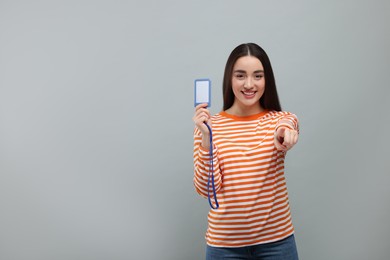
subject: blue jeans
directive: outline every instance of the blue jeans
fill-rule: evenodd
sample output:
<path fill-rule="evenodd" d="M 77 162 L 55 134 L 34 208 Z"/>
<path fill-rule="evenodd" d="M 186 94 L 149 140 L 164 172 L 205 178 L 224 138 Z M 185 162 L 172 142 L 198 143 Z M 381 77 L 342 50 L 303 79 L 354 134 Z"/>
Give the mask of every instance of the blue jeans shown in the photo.
<path fill-rule="evenodd" d="M 206 260 L 218 260 L 227 259 L 242 260 L 246 259 L 271 260 L 299 260 L 294 235 L 292 235 L 282 240 L 270 243 L 241 247 L 238 248 L 214 247 L 207 245 L 206 254 Z"/>

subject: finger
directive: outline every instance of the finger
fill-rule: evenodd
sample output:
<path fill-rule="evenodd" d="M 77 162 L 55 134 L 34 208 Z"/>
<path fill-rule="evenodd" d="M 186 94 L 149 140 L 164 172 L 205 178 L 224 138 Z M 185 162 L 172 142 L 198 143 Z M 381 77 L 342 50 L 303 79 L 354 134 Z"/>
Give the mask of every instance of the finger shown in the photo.
<path fill-rule="evenodd" d="M 205 108 L 209 105 L 206 103 L 202 103 L 200 104 L 195 107 L 196 110 L 200 108 Z"/>
<path fill-rule="evenodd" d="M 298 140 L 299 135 L 297 131 L 295 131 L 294 140 L 294 144 L 296 144 Z"/>
<path fill-rule="evenodd" d="M 279 128 L 278 128 L 276 132 L 278 136 L 282 137 L 282 139 L 285 135 L 286 128 L 285 127 L 281 127 Z"/>
<path fill-rule="evenodd" d="M 276 149 L 279 151 L 287 151 L 287 148 L 281 144 L 279 143 L 280 144 L 275 144 Z"/>
<path fill-rule="evenodd" d="M 281 150 L 282 148 L 282 147 L 278 140 L 275 138 L 274 143 L 277 150 Z"/>
<path fill-rule="evenodd" d="M 283 151 L 285 148 L 282 144 L 279 139 L 279 137 L 276 132 L 274 138 L 274 143 L 277 150 L 279 151 Z"/>
<path fill-rule="evenodd" d="M 197 112 L 204 111 L 208 111 L 207 107 L 207 103 L 205 104 L 201 104 L 195 107 L 195 113 Z"/>
<path fill-rule="evenodd" d="M 196 127 L 204 134 L 208 134 L 209 132 L 209 130 L 202 119 L 200 118 L 201 119 L 197 119 L 195 122 Z M 211 127 L 211 123 L 208 123 L 210 127 Z"/>
<path fill-rule="evenodd" d="M 200 128 L 198 127 L 203 128 L 204 124 L 207 122 L 207 118 L 205 117 L 201 117 L 195 120 L 195 124 L 198 128 Z"/>
<path fill-rule="evenodd" d="M 203 113 L 207 114 L 208 117 L 211 117 L 209 110 L 208 110 L 204 108 L 201 108 L 195 111 L 195 116 L 199 115 Z"/>
<path fill-rule="evenodd" d="M 298 132 L 295 130 L 288 130 L 289 133 L 286 133 L 286 137 L 285 138 L 286 142 L 284 144 L 287 148 L 287 150 L 289 150 L 297 143 L 298 137 Z"/>
<path fill-rule="evenodd" d="M 201 118 L 207 115 L 207 113 L 203 111 L 197 111 L 193 117 L 194 122 L 195 121 L 199 121 L 200 119 Z"/>
<path fill-rule="evenodd" d="M 198 114 L 193 117 L 193 120 L 195 124 L 199 127 L 202 123 L 203 125 L 203 122 L 207 121 L 208 118 L 206 113 L 200 113 L 202 114 Z"/>
<path fill-rule="evenodd" d="M 209 131 L 205 124 L 206 122 L 210 127 L 211 125 L 211 118 L 209 113 L 207 113 L 209 112 L 205 110 L 203 111 L 199 111 L 194 115 L 193 120 L 198 129 L 203 133 L 208 133 Z"/>
<path fill-rule="evenodd" d="M 208 113 L 204 112 L 203 112 L 199 115 L 199 119 L 200 118 L 202 122 L 207 122 L 208 121 L 210 117 Z"/>
<path fill-rule="evenodd" d="M 205 122 L 206 121 L 210 118 L 210 115 L 209 111 L 205 110 L 198 110 L 200 111 L 196 111 L 194 117 L 193 115 L 193 120 L 194 122 L 199 121 Z"/>
<path fill-rule="evenodd" d="M 290 145 L 292 146 L 296 144 L 298 136 L 298 134 L 296 130 L 291 130 L 290 133 Z"/>
<path fill-rule="evenodd" d="M 277 130 L 276 132 L 275 130 L 274 136 L 275 140 L 279 141 L 277 142 L 281 144 L 283 141 L 283 137 L 281 135 L 279 130 Z"/>
<path fill-rule="evenodd" d="M 284 132 L 284 138 L 283 145 L 287 147 L 289 147 L 291 144 L 291 133 L 289 129 L 286 129 Z"/>

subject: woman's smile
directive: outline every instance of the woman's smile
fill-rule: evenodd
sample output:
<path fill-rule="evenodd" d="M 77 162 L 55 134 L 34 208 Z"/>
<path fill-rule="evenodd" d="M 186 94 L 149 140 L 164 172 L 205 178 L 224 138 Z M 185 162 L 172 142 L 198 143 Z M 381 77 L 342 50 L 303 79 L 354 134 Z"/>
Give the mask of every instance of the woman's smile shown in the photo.
<path fill-rule="evenodd" d="M 257 91 L 241 91 L 242 94 L 243 92 L 244 97 L 248 99 L 254 98 L 256 94 Z"/>

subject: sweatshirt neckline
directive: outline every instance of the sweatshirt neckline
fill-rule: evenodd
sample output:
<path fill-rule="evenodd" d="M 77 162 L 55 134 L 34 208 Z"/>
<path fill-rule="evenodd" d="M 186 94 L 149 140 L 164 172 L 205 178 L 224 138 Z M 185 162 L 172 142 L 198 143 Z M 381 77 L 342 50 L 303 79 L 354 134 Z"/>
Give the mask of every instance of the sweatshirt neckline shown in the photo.
<path fill-rule="evenodd" d="M 230 114 L 224 111 L 221 111 L 220 114 L 225 117 L 240 121 L 247 121 L 254 120 L 258 119 L 258 118 L 263 116 L 269 112 L 268 110 L 265 110 L 259 113 L 247 116 L 238 116 Z"/>

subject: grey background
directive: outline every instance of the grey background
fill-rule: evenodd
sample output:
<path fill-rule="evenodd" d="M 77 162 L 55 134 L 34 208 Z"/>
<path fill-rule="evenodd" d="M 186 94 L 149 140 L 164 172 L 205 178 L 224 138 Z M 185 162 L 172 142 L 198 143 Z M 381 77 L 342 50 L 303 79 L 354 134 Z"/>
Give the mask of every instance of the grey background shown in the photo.
<path fill-rule="evenodd" d="M 207 77 L 213 81 L 211 112 L 216 114 L 222 108 L 221 87 L 224 65 L 231 50 L 242 42 L 255 42 L 264 47 L 271 59 L 283 108 L 298 115 L 301 126 L 300 142 L 287 156 L 286 171 L 299 254 L 302 260 L 388 259 L 390 254 L 390 199 L 388 157 L 390 122 L 386 104 L 389 98 L 390 40 L 390 1 L 343 1 L 232 1 L 228 0 L 157 1 L 0 1 L 0 260 L 40 259 L 170 259 L 187 260 L 204 258 L 204 236 L 208 203 L 195 193 L 192 182 L 193 79 Z"/>

